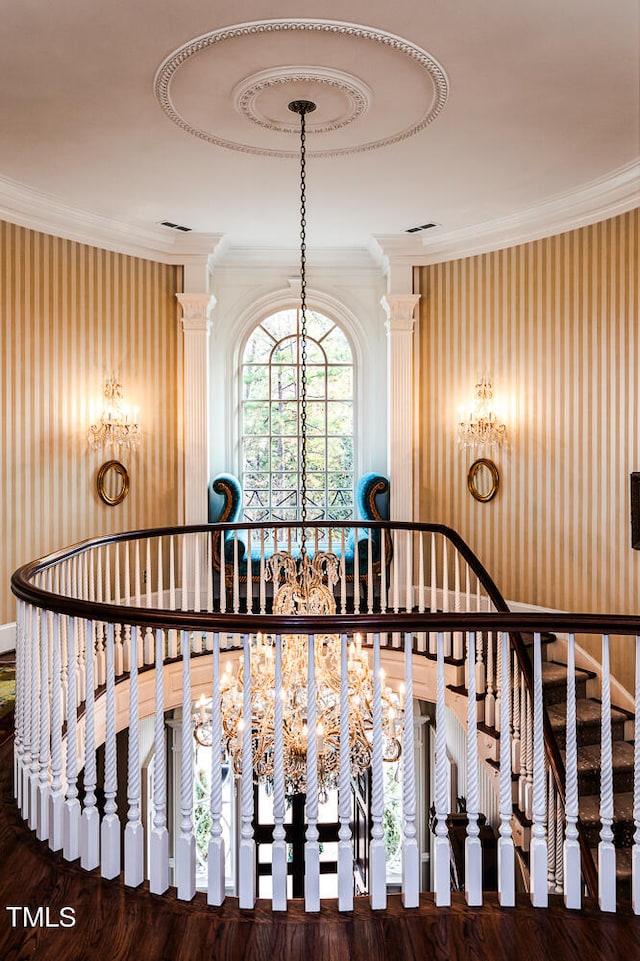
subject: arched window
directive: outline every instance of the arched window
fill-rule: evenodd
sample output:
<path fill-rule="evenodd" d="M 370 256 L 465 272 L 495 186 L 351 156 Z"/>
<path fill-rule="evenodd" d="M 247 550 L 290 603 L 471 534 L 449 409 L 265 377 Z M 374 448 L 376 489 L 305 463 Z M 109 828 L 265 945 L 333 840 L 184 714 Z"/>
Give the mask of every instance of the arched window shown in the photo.
<path fill-rule="evenodd" d="M 301 347 L 299 310 L 289 308 L 270 315 L 253 330 L 243 351 L 241 373 L 241 461 L 245 520 L 252 521 L 296 520 L 300 507 L 300 475 L 299 471 L 300 423 L 299 415 Z M 353 360 L 351 347 L 342 329 L 332 320 L 318 312 L 307 310 L 307 514 L 309 519 L 345 520 L 353 516 L 354 490 L 354 463 Z"/>

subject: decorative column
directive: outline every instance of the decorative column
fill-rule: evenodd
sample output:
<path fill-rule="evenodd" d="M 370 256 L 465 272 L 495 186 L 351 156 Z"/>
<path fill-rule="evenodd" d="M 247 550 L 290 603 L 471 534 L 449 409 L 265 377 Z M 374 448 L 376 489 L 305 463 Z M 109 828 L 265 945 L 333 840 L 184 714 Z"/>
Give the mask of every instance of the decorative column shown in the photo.
<path fill-rule="evenodd" d="M 177 297 L 182 310 L 183 348 L 183 457 L 184 523 L 188 525 L 206 523 L 208 518 L 209 444 L 208 413 L 209 409 L 208 384 L 209 357 L 208 342 L 210 326 L 209 314 L 217 302 L 215 297 L 207 293 L 177 293 Z"/>
<path fill-rule="evenodd" d="M 413 411 L 414 403 L 413 391 L 414 371 L 413 345 L 414 313 L 420 298 L 420 294 L 394 294 L 388 293 L 381 302 L 386 314 L 387 346 L 388 414 L 388 470 L 390 478 L 390 520 L 407 521 L 413 520 L 414 506 L 413 475 L 414 465 Z M 401 596 L 405 596 L 408 585 L 404 550 L 400 549 L 394 559 Z"/>

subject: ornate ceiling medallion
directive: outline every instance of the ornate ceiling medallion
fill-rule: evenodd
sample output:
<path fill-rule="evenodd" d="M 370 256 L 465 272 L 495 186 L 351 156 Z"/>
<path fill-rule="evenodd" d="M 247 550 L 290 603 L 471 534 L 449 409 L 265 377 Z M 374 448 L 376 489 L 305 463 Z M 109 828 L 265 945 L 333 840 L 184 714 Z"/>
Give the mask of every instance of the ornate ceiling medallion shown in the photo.
<path fill-rule="evenodd" d="M 299 124 L 290 120 L 291 114 L 287 107 L 288 95 L 284 95 L 280 117 L 272 111 L 267 112 L 263 106 L 264 94 L 280 86 L 301 85 L 313 89 L 313 85 L 319 85 L 325 89 L 329 88 L 334 95 L 337 109 L 329 109 L 330 117 L 323 115 L 318 120 L 308 119 L 306 131 L 309 135 L 337 130 L 358 119 L 367 112 L 373 95 L 367 84 L 345 72 L 327 68 L 295 66 L 270 69 L 250 76 L 237 85 L 233 93 L 234 107 L 248 119 L 270 130 L 298 134 Z"/>
<path fill-rule="evenodd" d="M 420 46 L 388 32 L 351 23 L 318 19 L 274 19 L 227 26 L 188 41 L 168 56 L 159 67 L 154 82 L 154 93 L 164 113 L 181 129 L 198 138 L 221 147 L 255 155 L 288 158 L 297 158 L 297 151 L 276 146 L 272 133 L 294 134 L 296 127 L 286 115 L 286 103 L 296 99 L 312 99 L 319 104 L 318 116 L 309 125 L 309 134 L 324 140 L 308 152 L 309 157 L 331 157 L 364 152 L 401 142 L 424 130 L 442 111 L 448 96 L 448 81 L 442 66 Z M 375 112 L 376 99 L 384 100 L 389 74 L 403 77 L 404 86 L 398 93 L 403 110 L 389 120 Z M 240 75 L 234 82 L 233 69 L 266 60 L 271 55 L 275 64 L 249 77 Z M 376 91 L 372 65 L 383 60 L 387 75 Z M 205 108 L 198 101 L 204 83 L 219 99 Z M 352 67 L 359 64 L 358 78 L 338 67 Z M 302 49 L 310 65 L 294 67 L 291 63 L 299 63 Z M 239 121 L 246 121 L 246 134 L 239 137 Z M 346 128 L 354 133 L 341 134 Z"/>

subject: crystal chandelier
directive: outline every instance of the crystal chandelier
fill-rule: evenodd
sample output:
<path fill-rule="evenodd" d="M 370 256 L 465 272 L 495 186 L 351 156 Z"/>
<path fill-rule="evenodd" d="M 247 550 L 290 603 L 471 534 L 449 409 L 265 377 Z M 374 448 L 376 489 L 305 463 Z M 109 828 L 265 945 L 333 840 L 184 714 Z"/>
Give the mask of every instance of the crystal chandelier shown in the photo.
<path fill-rule="evenodd" d="M 88 433 L 88 445 L 93 449 L 105 448 L 110 446 L 130 450 L 136 449 L 140 439 L 140 432 L 137 420 L 137 409 L 131 415 L 124 405 L 122 385 L 114 378 L 110 378 L 105 385 L 104 392 L 105 404 L 99 420 L 90 426 Z"/>
<path fill-rule="evenodd" d="M 316 109 L 311 101 L 293 101 L 288 107 L 301 118 L 300 185 L 300 273 L 301 277 L 300 346 L 300 537 L 298 553 L 278 552 L 267 561 L 265 576 L 274 583 L 273 614 L 334 614 L 337 608 L 333 592 L 343 561 L 331 552 L 316 552 L 313 557 L 307 552 L 307 329 L 306 300 L 306 115 Z M 307 755 L 308 653 L 307 635 L 290 634 L 282 637 L 282 692 L 285 793 L 289 796 L 306 792 Z M 316 738 L 319 789 L 322 797 L 337 786 L 340 744 L 340 684 L 341 638 L 337 634 L 315 635 L 314 658 L 316 685 Z M 271 788 L 274 777 L 275 704 L 275 637 L 256 634 L 251 646 L 251 706 L 252 762 L 256 778 Z M 356 634 L 348 649 L 349 749 L 352 775 L 364 773 L 371 765 L 373 730 L 373 677 L 361 638 Z M 243 660 L 240 656 L 236 673 L 228 660 L 220 682 L 221 712 L 224 744 L 236 774 L 242 773 L 243 707 Z M 383 755 L 387 762 L 400 758 L 404 708 L 403 684 L 397 694 L 385 682 L 381 671 Z M 202 696 L 193 718 L 195 739 L 202 745 L 212 745 L 211 703 Z"/>
<path fill-rule="evenodd" d="M 484 376 L 475 387 L 475 401 L 468 421 L 461 421 L 458 426 L 458 442 L 462 448 L 472 448 L 496 446 L 502 443 L 506 435 L 506 425 L 498 422 L 496 416 L 491 407 L 493 392 L 491 381 Z"/>

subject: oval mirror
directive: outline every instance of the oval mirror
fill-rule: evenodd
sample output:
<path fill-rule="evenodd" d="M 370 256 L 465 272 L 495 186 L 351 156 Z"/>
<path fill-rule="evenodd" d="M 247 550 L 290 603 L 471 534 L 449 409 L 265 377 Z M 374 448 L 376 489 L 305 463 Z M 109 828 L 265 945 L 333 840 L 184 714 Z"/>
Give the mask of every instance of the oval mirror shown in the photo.
<path fill-rule="evenodd" d="M 486 458 L 482 458 L 475 461 L 471 466 L 468 473 L 467 482 L 468 490 L 477 501 L 484 502 L 490 501 L 496 494 L 499 488 L 499 472 L 497 466 L 492 460 Z"/>
<path fill-rule="evenodd" d="M 97 487 L 98 495 L 104 503 L 110 506 L 115 506 L 121 503 L 126 497 L 129 491 L 129 475 L 125 466 L 117 460 L 112 460 L 103 464 L 98 471 L 97 480 Z"/>

